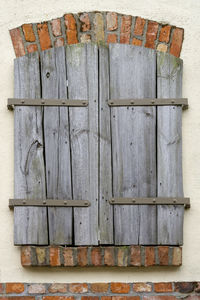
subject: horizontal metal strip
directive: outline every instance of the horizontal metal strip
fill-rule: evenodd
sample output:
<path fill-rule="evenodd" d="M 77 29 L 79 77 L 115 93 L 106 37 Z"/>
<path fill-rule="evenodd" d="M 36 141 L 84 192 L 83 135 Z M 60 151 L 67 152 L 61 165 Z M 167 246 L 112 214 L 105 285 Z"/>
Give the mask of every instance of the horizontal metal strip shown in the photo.
<path fill-rule="evenodd" d="M 184 109 L 188 108 L 188 99 L 186 98 L 145 98 L 141 99 L 112 99 L 108 100 L 108 105 L 111 106 L 170 106 L 181 105 L 183 108 Z"/>
<path fill-rule="evenodd" d="M 13 108 L 15 105 L 20 106 L 64 106 L 83 107 L 88 106 L 88 101 L 86 100 L 81 100 L 63 99 L 25 99 L 9 98 L 7 104 L 7 106 L 9 110 L 13 110 Z"/>
<path fill-rule="evenodd" d="M 159 197 L 157 198 L 113 198 L 109 200 L 109 203 L 113 205 L 185 205 L 185 208 L 190 208 L 190 198 L 173 198 L 163 197 Z"/>
<path fill-rule="evenodd" d="M 90 206 L 90 202 L 87 200 L 69 200 L 61 199 L 63 200 L 57 199 L 27 199 L 9 199 L 9 207 L 12 208 L 16 206 L 33 206 L 52 207 L 86 207 Z"/>

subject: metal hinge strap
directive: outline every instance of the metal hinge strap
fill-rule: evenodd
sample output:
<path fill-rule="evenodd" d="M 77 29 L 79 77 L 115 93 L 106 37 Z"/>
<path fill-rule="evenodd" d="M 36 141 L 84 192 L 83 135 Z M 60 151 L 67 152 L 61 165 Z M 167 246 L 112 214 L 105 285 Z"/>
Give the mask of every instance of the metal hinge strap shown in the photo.
<path fill-rule="evenodd" d="M 108 105 L 112 107 L 113 106 L 176 106 L 176 105 L 180 106 L 184 109 L 188 108 L 188 99 L 186 98 L 144 98 L 142 99 L 112 99 L 108 100 Z"/>
<path fill-rule="evenodd" d="M 62 99 L 25 99 L 9 98 L 7 104 L 7 106 L 9 110 L 13 110 L 14 106 L 64 106 L 81 107 L 87 107 L 89 102 L 86 100 L 80 100 Z"/>
<path fill-rule="evenodd" d="M 16 206 L 32 206 L 51 207 L 88 207 L 92 204 L 87 200 L 69 200 L 61 199 L 63 200 L 57 199 L 15 199 L 9 199 L 9 206 L 10 208 L 14 208 Z"/>
<path fill-rule="evenodd" d="M 113 205 L 184 205 L 186 209 L 187 208 L 190 208 L 190 198 L 179 198 L 175 197 L 171 198 L 167 197 L 160 197 L 156 198 L 113 198 L 109 200 L 109 203 Z"/>

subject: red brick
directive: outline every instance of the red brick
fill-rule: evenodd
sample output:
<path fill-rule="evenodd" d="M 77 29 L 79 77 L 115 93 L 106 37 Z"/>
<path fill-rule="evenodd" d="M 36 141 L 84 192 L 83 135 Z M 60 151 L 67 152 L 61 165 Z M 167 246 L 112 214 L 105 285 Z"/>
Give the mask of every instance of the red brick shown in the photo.
<path fill-rule="evenodd" d="M 33 284 L 29 286 L 28 289 L 28 293 L 31 294 L 44 294 L 46 291 L 45 285 L 41 284 Z"/>
<path fill-rule="evenodd" d="M 108 34 L 107 37 L 107 43 L 116 43 L 117 41 L 117 35 L 115 34 Z"/>
<path fill-rule="evenodd" d="M 107 30 L 112 31 L 117 29 L 118 27 L 118 17 L 117 13 L 113 12 L 108 12 L 106 17 L 107 25 Z"/>
<path fill-rule="evenodd" d="M 154 283 L 154 291 L 158 293 L 169 292 L 173 292 L 173 290 L 172 283 Z"/>
<path fill-rule="evenodd" d="M 159 40 L 160 42 L 164 42 L 168 43 L 169 42 L 171 27 L 170 25 L 165 25 L 164 27 L 163 25 L 160 31 Z"/>
<path fill-rule="evenodd" d="M 114 282 L 112 283 L 111 284 L 111 292 L 114 293 L 122 293 L 124 294 L 129 293 L 130 289 L 130 288 L 129 284 L 126 283 Z"/>
<path fill-rule="evenodd" d="M 34 33 L 32 24 L 26 24 L 22 25 L 22 27 L 25 39 L 27 42 L 34 42 L 36 40 L 35 35 Z"/>
<path fill-rule="evenodd" d="M 136 39 L 138 38 L 133 38 L 132 43 L 132 45 L 138 46 L 142 46 L 142 40 Z"/>
<path fill-rule="evenodd" d="M 11 293 L 15 293 L 19 294 L 23 292 L 24 292 L 24 284 L 20 283 L 6 283 L 6 292 L 7 294 Z"/>
<path fill-rule="evenodd" d="M 145 23 L 146 22 L 145 19 L 141 18 L 142 17 L 137 17 L 136 20 L 134 30 L 134 34 L 139 36 L 143 35 L 143 34 Z"/>
<path fill-rule="evenodd" d="M 181 50 L 182 46 L 184 32 L 183 29 L 179 28 L 175 28 L 173 33 L 171 45 L 170 50 L 170 54 L 175 55 L 173 56 L 179 57 L 180 55 Z"/>
<path fill-rule="evenodd" d="M 101 300 L 112 300 L 112 297 L 110 296 L 103 296 L 102 295 Z"/>
<path fill-rule="evenodd" d="M 66 29 L 67 43 L 70 44 L 74 44 L 78 43 L 77 34 L 77 28 L 76 21 L 73 15 L 71 14 L 67 14 L 64 16 L 65 22 L 65 23 L 67 30 Z"/>
<path fill-rule="evenodd" d="M 52 44 L 51 46 L 50 34 L 49 36 L 48 26 L 47 22 L 43 22 L 45 23 L 37 24 L 37 29 L 40 42 L 41 49 L 42 51 L 47 49 L 51 48 Z"/>
<path fill-rule="evenodd" d="M 182 264 L 182 248 L 180 247 L 175 247 L 173 248 L 172 261 L 172 265 L 175 266 L 181 266 Z"/>
<path fill-rule="evenodd" d="M 130 265 L 135 266 L 141 266 L 141 251 L 140 246 L 131 246 L 131 250 Z"/>
<path fill-rule="evenodd" d="M 54 283 L 50 285 L 48 289 L 49 292 L 52 293 L 66 293 L 67 291 L 67 284 L 58 283 Z"/>
<path fill-rule="evenodd" d="M 160 246 L 159 248 L 158 246 L 158 250 L 159 264 L 162 265 L 167 265 L 169 264 L 169 260 L 168 256 L 169 248 L 168 246 Z"/>
<path fill-rule="evenodd" d="M 69 291 L 72 293 L 84 293 L 88 292 L 88 285 L 85 283 L 73 283 L 69 285 Z"/>
<path fill-rule="evenodd" d="M 21 35 L 20 29 L 18 28 L 14 28 L 16 29 L 13 29 L 9 31 L 10 33 L 11 38 L 13 45 L 16 57 L 19 57 L 25 55 L 25 50 L 23 42 Z"/>
<path fill-rule="evenodd" d="M 4 293 L 4 287 L 2 283 L 0 283 L 0 294 Z"/>
<path fill-rule="evenodd" d="M 66 297 L 68 296 L 46 296 L 42 297 L 42 300 L 74 300 L 76 299 L 72 296 Z"/>
<path fill-rule="evenodd" d="M 176 282 L 174 283 L 175 287 L 175 292 L 185 293 L 189 293 L 193 292 L 195 287 L 196 287 L 196 283 L 194 282 Z"/>
<path fill-rule="evenodd" d="M 50 266 L 60 266 L 60 248 L 58 247 L 50 247 Z"/>
<path fill-rule="evenodd" d="M 133 286 L 133 291 L 138 292 L 151 292 L 152 290 L 152 286 L 150 284 L 142 283 L 135 283 Z"/>
<path fill-rule="evenodd" d="M 97 266 L 101 266 L 102 264 L 102 262 L 101 249 L 96 247 L 97 248 L 92 248 L 91 253 L 91 259 L 92 265 Z"/>
<path fill-rule="evenodd" d="M 145 247 L 145 266 L 151 266 L 155 265 L 155 247 Z"/>
<path fill-rule="evenodd" d="M 72 248 L 64 248 L 63 251 L 64 262 L 64 266 L 74 266 L 73 250 Z"/>
<path fill-rule="evenodd" d="M 131 27 L 132 21 L 132 17 L 130 16 L 122 16 L 121 21 L 121 28 L 120 39 L 120 43 L 130 44 L 129 43 L 130 39 Z"/>
<path fill-rule="evenodd" d="M 77 258 L 78 266 L 79 266 L 83 267 L 88 265 L 88 248 L 86 247 L 79 247 L 77 250 Z"/>
<path fill-rule="evenodd" d="M 105 247 L 104 250 L 104 265 L 109 266 L 113 266 L 115 265 L 114 256 L 114 248 L 112 247 Z"/>
<path fill-rule="evenodd" d="M 54 46 L 56 47 L 59 47 L 64 46 L 64 38 L 60 37 L 61 38 L 57 38 L 54 42 Z"/>
<path fill-rule="evenodd" d="M 21 262 L 22 266 L 26 267 L 27 266 L 31 266 L 31 247 L 29 246 L 23 246 L 21 249 Z"/>
<path fill-rule="evenodd" d="M 90 30 L 91 28 L 90 22 L 89 15 L 88 13 L 83 13 L 81 14 L 80 14 L 79 18 L 81 22 L 81 31 L 84 32 Z"/>
<path fill-rule="evenodd" d="M 145 296 L 144 295 L 143 300 L 176 300 L 178 299 L 174 296 L 170 295 L 160 295 L 156 296 Z"/>
<path fill-rule="evenodd" d="M 146 40 L 145 47 L 154 49 L 155 47 L 155 42 L 157 35 L 158 30 L 158 26 L 159 26 L 157 22 L 151 21 L 149 21 L 148 24 L 146 36 Z"/>
<path fill-rule="evenodd" d="M 83 296 L 82 295 L 81 300 L 99 300 L 99 297 L 95 296 Z"/>
<path fill-rule="evenodd" d="M 53 35 L 57 37 L 58 36 L 62 35 L 61 26 L 61 20 L 58 18 L 51 21 L 51 26 Z"/>
<path fill-rule="evenodd" d="M 91 286 L 91 291 L 94 293 L 104 293 L 108 291 L 109 284 L 107 283 L 92 283 Z"/>
<path fill-rule="evenodd" d="M 33 52 L 38 51 L 38 47 L 37 44 L 29 44 L 27 47 L 27 49 L 28 53 L 32 53 Z"/>

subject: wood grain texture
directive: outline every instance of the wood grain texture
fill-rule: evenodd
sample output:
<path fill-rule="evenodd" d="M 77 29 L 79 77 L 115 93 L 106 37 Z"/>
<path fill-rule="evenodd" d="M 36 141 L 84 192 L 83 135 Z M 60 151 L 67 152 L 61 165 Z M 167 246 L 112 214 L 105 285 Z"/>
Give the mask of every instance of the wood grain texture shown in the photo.
<path fill-rule="evenodd" d="M 72 199 L 71 178 L 70 153 L 69 128 L 68 113 L 68 107 L 44 107 L 44 127 L 45 149 L 46 172 L 47 184 L 47 198 L 54 199 Z M 44 99 L 52 98 L 59 99 L 67 99 L 67 94 L 65 54 L 65 48 L 63 47 L 48 50 L 41 52 L 41 66 L 42 88 L 42 95 Z M 58 208 L 48 208 L 49 239 L 51 244 L 59 245 L 72 244 L 72 208 Z"/>
<path fill-rule="evenodd" d="M 43 154 L 43 143 L 42 120 L 42 111 L 40 107 L 16 107 L 14 113 L 14 127 L 15 125 L 14 142 L 15 155 L 14 164 L 15 171 L 14 180 L 14 192 L 15 198 L 36 199 L 46 198 L 44 161 Z M 47 212 L 46 208 L 36 207 L 16 207 L 14 210 L 14 245 L 21 245 L 25 244 L 46 245 L 48 244 L 47 222 Z M 14 93 L 16 98 L 40 98 L 40 77 L 38 53 L 34 53 L 26 56 L 15 59 L 14 67 L 15 89 Z"/>
<path fill-rule="evenodd" d="M 75 45 L 67 46 L 66 55 L 69 99 L 84 99 L 89 101 L 89 106 L 85 108 L 69 108 L 70 122 L 70 136 L 71 146 L 72 168 L 73 197 L 78 200 L 88 200 L 91 202 L 91 206 L 87 208 L 74 208 L 74 231 L 75 245 L 98 245 L 98 50 L 97 45 L 91 44 L 81 44 Z"/>
<path fill-rule="evenodd" d="M 174 106 L 173 107 L 167 106 L 169 107 L 157 107 L 157 152 L 158 174 L 157 180 L 158 190 L 158 197 L 183 197 L 182 166 L 182 108 Z M 182 60 L 168 54 L 157 52 L 157 97 L 162 98 L 175 97 L 180 98 L 182 95 Z M 157 207 L 158 213 L 158 244 L 181 245 L 183 242 L 183 225 L 184 207 L 182 206 L 161 205 Z"/>
<path fill-rule="evenodd" d="M 113 180 L 113 197 L 151 197 L 156 196 L 156 113 L 155 107 L 111 107 L 112 137 Z M 117 99 L 140 98 L 155 97 L 156 87 L 156 58 L 153 50 L 126 45 L 114 44 L 110 44 L 110 93 L 111 99 Z M 156 207 L 146 205 L 142 207 L 135 206 L 129 207 L 116 205 L 114 211 L 115 244 L 156 244 Z"/>
<path fill-rule="evenodd" d="M 110 109 L 108 105 L 109 93 L 109 51 L 107 46 L 99 46 L 99 220 L 100 242 L 102 244 L 113 244 L 113 207 L 108 203 L 112 196 L 112 177 L 111 142 L 110 115 Z"/>

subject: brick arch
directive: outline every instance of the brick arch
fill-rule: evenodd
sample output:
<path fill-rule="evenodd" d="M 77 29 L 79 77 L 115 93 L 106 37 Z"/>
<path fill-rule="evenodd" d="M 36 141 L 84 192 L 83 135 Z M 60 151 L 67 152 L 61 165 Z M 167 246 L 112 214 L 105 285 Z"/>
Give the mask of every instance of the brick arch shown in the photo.
<path fill-rule="evenodd" d="M 125 15 L 119 14 L 115 12 L 83 12 L 76 14 L 67 13 L 63 17 L 40 23 L 32 24 L 24 24 L 17 28 L 11 29 L 10 33 L 15 53 L 17 57 L 36 51 L 42 51 L 53 47 L 57 47 L 69 44 L 73 44 L 81 42 L 88 42 L 92 41 L 96 42 L 132 44 L 138 46 L 142 46 L 160 51 L 167 52 L 179 58 L 183 40 L 184 30 L 175 26 L 167 24 L 162 24 L 155 21 L 145 19 L 137 16 Z"/>

